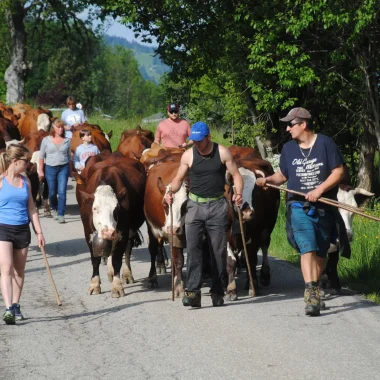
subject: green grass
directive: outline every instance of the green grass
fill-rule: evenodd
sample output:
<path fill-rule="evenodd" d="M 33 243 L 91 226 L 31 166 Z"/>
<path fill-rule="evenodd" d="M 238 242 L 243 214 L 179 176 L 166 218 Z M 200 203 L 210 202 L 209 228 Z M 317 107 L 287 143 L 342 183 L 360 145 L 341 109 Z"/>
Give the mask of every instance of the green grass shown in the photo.
<path fill-rule="evenodd" d="M 347 286 L 354 290 L 363 294 L 368 298 L 380 304 L 380 223 L 355 215 L 353 221 L 354 240 L 351 245 L 352 255 L 350 259 L 340 258 L 338 269 L 339 274 L 343 286 Z M 271 237 L 270 253 L 275 256 L 286 260 L 299 266 L 299 254 L 291 248 L 286 239 L 285 224 L 285 203 L 282 197 L 278 218 L 276 225 Z M 379 216 L 380 212 L 380 203 L 377 203 L 371 211 L 365 211 L 372 215 Z"/>
<path fill-rule="evenodd" d="M 110 141 L 111 143 L 112 150 L 116 149 L 120 141 L 121 134 L 126 130 L 136 128 L 137 125 L 141 125 L 142 128 L 150 130 L 155 134 L 158 123 L 142 124 L 141 121 L 142 119 L 137 117 L 126 120 L 120 119 L 108 119 L 104 118 L 98 114 L 93 114 L 88 117 L 89 123 L 93 124 L 97 124 L 101 127 L 103 131 L 108 132 L 113 131 L 113 135 Z M 230 144 L 228 140 L 223 138 L 223 131 L 213 128 L 212 127 L 211 132 L 212 140 L 220 144 L 225 146 L 229 146 Z"/>

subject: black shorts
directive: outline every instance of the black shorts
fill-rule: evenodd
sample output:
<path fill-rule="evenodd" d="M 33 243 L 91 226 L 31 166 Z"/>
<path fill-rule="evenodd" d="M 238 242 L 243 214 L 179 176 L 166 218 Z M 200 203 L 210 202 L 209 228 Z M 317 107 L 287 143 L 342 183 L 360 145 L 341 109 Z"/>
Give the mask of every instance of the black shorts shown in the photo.
<path fill-rule="evenodd" d="M 29 246 L 31 241 L 31 234 L 29 224 L 19 225 L 0 224 L 0 241 L 13 242 L 13 249 L 21 249 L 25 248 Z"/>

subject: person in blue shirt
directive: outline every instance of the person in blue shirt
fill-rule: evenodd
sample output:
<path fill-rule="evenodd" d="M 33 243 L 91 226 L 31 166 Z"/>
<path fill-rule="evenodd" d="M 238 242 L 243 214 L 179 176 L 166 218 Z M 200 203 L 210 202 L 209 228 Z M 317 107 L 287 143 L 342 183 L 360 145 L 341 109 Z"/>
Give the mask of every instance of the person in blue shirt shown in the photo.
<path fill-rule="evenodd" d="M 77 126 L 84 123 L 87 120 L 82 109 L 77 108 L 77 102 L 75 96 L 69 96 L 66 101 L 68 109 L 63 112 L 61 116 L 61 120 L 65 123 L 65 134 L 66 138 L 72 138 L 73 129 Z"/>
<path fill-rule="evenodd" d="M 31 239 L 31 235 L 29 223 L 31 221 L 35 230 L 38 244 L 43 247 L 45 243 L 37 211 L 31 193 L 31 185 L 29 179 L 23 175 L 29 162 L 29 153 L 28 149 L 21 145 L 11 144 L 6 151 L 0 154 L 0 252 L 1 290 L 6 308 L 3 319 L 6 324 L 15 324 L 15 321 L 23 319 L 19 302 L 24 283 L 25 267 L 28 249 Z"/>
<path fill-rule="evenodd" d="M 301 255 L 301 268 L 305 284 L 305 314 L 315 316 L 320 314 L 321 304 L 317 283 L 323 270 L 325 258 L 331 242 L 336 234 L 335 218 L 333 211 L 318 201 L 321 196 L 332 199 L 337 200 L 338 185 L 344 177 L 344 159 L 338 148 L 331 138 L 322 134 L 316 134 L 313 129 L 312 117 L 309 111 L 301 107 L 291 109 L 287 116 L 279 120 L 287 123 L 287 129 L 293 140 L 285 144 L 282 150 L 280 160 L 280 167 L 276 173 L 266 178 L 259 178 L 256 182 L 258 186 L 265 187 L 266 183 L 280 185 L 286 182 L 288 189 L 306 193 L 305 197 L 290 194 L 287 203 L 287 211 L 290 217 L 291 232 L 296 245 Z"/>
<path fill-rule="evenodd" d="M 84 168 L 86 160 L 90 157 L 96 155 L 100 153 L 98 147 L 91 142 L 91 131 L 87 130 L 81 130 L 79 135 L 83 142 L 83 144 L 79 145 L 76 149 L 73 160 L 75 169 L 80 173 Z"/>

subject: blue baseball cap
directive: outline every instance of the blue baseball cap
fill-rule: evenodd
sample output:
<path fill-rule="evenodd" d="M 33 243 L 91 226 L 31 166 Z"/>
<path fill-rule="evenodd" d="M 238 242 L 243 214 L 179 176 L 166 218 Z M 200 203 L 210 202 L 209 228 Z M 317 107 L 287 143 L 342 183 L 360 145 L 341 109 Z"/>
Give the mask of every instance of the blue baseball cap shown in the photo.
<path fill-rule="evenodd" d="M 191 127 L 191 131 L 190 135 L 188 139 L 195 141 L 201 141 L 202 139 L 210 134 L 210 132 L 209 128 L 207 124 L 203 122 L 197 122 Z"/>

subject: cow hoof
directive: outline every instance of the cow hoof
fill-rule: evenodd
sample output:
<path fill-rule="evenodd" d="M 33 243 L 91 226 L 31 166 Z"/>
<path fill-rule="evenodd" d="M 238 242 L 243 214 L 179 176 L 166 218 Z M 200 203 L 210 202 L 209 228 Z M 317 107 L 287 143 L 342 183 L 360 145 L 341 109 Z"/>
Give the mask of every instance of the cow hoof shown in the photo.
<path fill-rule="evenodd" d="M 91 295 L 97 295 L 101 294 L 100 280 L 99 276 L 96 276 L 92 278 L 90 282 L 90 287 L 88 291 L 88 294 Z"/>
<path fill-rule="evenodd" d="M 230 290 L 232 291 L 228 291 L 224 297 L 225 300 L 228 301 L 234 301 L 238 300 L 238 298 L 236 290 L 234 291 Z"/>
<path fill-rule="evenodd" d="M 174 290 L 176 298 L 181 298 L 181 300 L 184 296 L 184 282 L 182 281 L 176 281 Z"/>
<path fill-rule="evenodd" d="M 260 276 L 259 280 L 261 285 L 264 286 L 269 286 L 270 284 L 271 277 L 270 273 L 270 269 L 269 267 L 265 268 L 263 267 L 260 272 Z"/>
<path fill-rule="evenodd" d="M 116 277 L 114 277 L 112 283 L 112 293 L 111 291 L 112 298 L 117 298 L 125 296 L 125 293 L 120 278 Z"/>
<path fill-rule="evenodd" d="M 160 264 L 157 264 L 156 269 L 157 274 L 165 274 L 166 272 L 166 267 L 164 263 Z"/>
<path fill-rule="evenodd" d="M 158 288 L 158 285 L 157 276 L 155 273 L 153 276 L 149 278 L 148 287 L 150 289 Z"/>
<path fill-rule="evenodd" d="M 133 277 L 134 276 L 130 275 L 127 276 L 123 274 L 122 279 L 123 277 L 123 283 L 126 284 L 132 284 L 136 282 Z"/>

